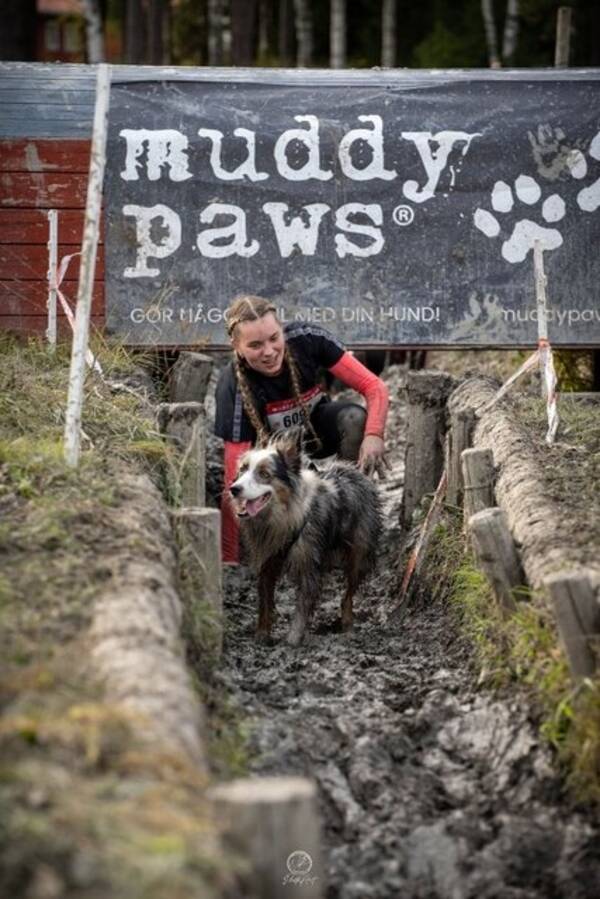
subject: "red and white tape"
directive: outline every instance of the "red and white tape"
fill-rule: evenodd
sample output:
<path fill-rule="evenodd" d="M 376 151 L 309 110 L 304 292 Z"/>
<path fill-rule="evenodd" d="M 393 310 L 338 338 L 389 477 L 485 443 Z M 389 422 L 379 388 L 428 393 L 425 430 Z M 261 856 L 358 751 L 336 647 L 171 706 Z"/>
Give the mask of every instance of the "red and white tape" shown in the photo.
<path fill-rule="evenodd" d="M 55 291 L 65 315 L 73 331 L 75 326 L 75 317 L 70 305 L 60 288 L 65 276 L 71 260 L 82 254 L 79 251 L 62 258 L 56 276 L 56 281 L 50 283 L 50 289 Z M 86 354 L 86 361 L 89 367 L 95 370 L 102 376 L 103 372 L 100 364 L 88 347 Z"/>

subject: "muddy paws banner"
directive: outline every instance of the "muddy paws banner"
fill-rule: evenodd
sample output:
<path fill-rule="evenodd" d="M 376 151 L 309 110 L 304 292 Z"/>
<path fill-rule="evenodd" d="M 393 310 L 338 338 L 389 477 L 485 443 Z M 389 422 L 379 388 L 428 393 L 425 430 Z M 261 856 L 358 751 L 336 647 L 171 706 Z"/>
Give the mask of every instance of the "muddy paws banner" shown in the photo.
<path fill-rule="evenodd" d="M 268 296 L 278 304 L 283 321 L 298 320 L 326 326 L 352 345 L 506 346 L 534 344 L 537 336 L 533 270 L 533 241 L 542 241 L 550 307 L 549 335 L 555 345 L 599 345 L 600 339 L 600 72 L 591 70 L 496 72 L 350 72 L 166 69 L 164 79 L 112 84 L 106 187 L 107 329 L 130 344 L 226 344 L 223 311 L 234 295 L 245 292 Z"/>

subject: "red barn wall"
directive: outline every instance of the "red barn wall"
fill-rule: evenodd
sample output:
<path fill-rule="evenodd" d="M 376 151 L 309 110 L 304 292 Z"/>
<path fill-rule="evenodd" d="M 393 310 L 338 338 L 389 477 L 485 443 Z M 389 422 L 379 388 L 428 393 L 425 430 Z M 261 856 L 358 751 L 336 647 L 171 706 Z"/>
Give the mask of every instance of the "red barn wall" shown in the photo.
<path fill-rule="evenodd" d="M 9 330 L 24 335 L 43 335 L 47 327 L 48 265 L 48 210 L 56 209 L 58 213 L 58 263 L 66 255 L 77 252 L 81 244 L 90 150 L 90 140 L 26 138 L 0 141 L 0 330 Z M 93 326 L 102 327 L 104 319 L 104 252 L 102 227 L 94 284 L 92 314 Z M 71 262 L 62 286 L 63 292 L 72 305 L 77 297 L 78 258 Z M 68 334 L 69 327 L 59 302 L 58 309 L 59 334 Z"/>

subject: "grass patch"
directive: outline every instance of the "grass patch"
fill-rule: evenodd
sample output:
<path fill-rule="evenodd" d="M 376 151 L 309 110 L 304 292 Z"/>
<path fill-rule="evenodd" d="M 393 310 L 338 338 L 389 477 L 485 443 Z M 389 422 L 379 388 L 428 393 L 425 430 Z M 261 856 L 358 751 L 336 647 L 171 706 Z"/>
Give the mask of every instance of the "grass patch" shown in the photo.
<path fill-rule="evenodd" d="M 144 472 L 161 479 L 169 453 L 155 426 L 153 409 L 143 395 L 110 385 L 89 371 L 85 381 L 82 452 L 77 470 L 65 465 L 62 448 L 70 353 L 63 345 L 53 353 L 39 340 L 24 344 L 0 334 L 0 728 L 0 896 L 31 895 L 109 896 L 113 899 L 183 899 L 224 896 L 236 872 L 228 859 L 224 859 L 215 837 L 215 826 L 205 799 L 206 784 L 182 757 L 160 754 L 137 738 L 140 722 L 126 710 L 106 702 L 100 685 L 90 682 L 86 633 L 98 595 L 103 591 L 123 553 L 134 557 L 142 539 L 145 552 L 159 551 L 152 534 L 131 532 L 129 517 L 118 512 L 129 500 L 124 476 Z M 107 377 L 127 386 L 137 378 L 139 359 L 97 340 L 93 348 Z M 222 745 L 218 763 L 223 772 L 240 770 L 243 753 L 232 714 L 222 714 L 217 732 Z"/>

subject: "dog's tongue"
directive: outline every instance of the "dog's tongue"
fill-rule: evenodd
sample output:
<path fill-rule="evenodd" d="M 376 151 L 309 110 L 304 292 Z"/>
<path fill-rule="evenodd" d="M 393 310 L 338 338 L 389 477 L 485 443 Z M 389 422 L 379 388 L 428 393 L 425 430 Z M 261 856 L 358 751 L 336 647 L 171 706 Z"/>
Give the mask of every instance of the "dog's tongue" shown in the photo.
<path fill-rule="evenodd" d="M 265 500 L 264 495 L 258 498 L 253 500 L 248 500 L 246 504 L 246 512 L 253 518 L 260 510 L 264 504 Z"/>

